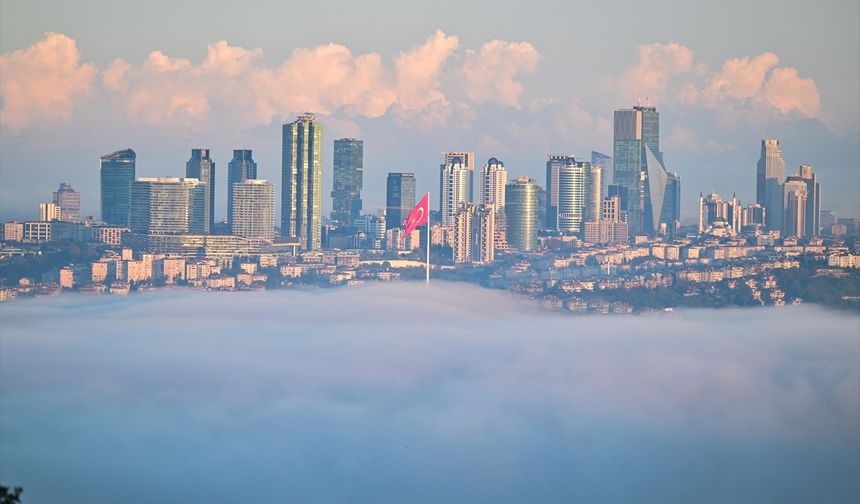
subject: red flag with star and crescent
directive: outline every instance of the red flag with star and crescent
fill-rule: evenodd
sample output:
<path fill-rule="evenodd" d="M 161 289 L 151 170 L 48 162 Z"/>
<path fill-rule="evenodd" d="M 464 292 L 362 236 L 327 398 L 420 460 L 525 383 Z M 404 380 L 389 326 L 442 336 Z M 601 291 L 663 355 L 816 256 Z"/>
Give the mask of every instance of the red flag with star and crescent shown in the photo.
<path fill-rule="evenodd" d="M 425 195 L 419 203 L 413 208 L 404 224 L 405 228 L 405 235 L 407 236 L 415 229 L 427 223 L 429 218 L 429 206 L 428 195 L 426 192 Z"/>

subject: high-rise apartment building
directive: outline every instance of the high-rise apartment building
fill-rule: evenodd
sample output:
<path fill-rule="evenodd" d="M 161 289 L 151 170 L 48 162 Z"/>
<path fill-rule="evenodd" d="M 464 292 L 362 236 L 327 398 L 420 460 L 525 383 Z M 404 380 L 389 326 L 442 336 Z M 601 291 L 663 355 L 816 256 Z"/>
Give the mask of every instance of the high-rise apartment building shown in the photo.
<path fill-rule="evenodd" d="M 782 156 L 780 142 L 776 139 L 762 139 L 760 157 L 757 164 L 756 191 L 756 202 L 768 209 L 766 227 L 770 230 L 782 230 L 783 202 L 783 190 L 782 185 L 785 178 L 785 163 Z"/>
<path fill-rule="evenodd" d="M 660 227 L 662 220 L 670 176 L 664 165 L 663 154 L 659 149 L 659 114 L 653 106 L 637 106 L 630 109 L 615 110 L 614 119 L 613 183 L 621 187 L 626 194 L 622 197 L 631 233 L 655 233 Z"/>
<path fill-rule="evenodd" d="M 129 225 L 129 198 L 130 184 L 135 180 L 136 166 L 136 154 L 131 148 L 100 156 L 100 163 L 101 219 L 106 223 L 125 227 Z"/>
<path fill-rule="evenodd" d="M 450 159 L 450 161 L 440 166 L 440 209 L 442 224 L 444 226 L 450 226 L 454 224 L 454 217 L 459 209 L 461 204 L 468 202 L 469 176 L 469 171 L 463 159 L 455 156 Z"/>
<path fill-rule="evenodd" d="M 228 175 L 227 194 L 228 198 L 227 205 L 227 219 L 228 225 L 232 226 L 232 213 L 233 203 L 232 198 L 233 194 L 232 189 L 233 184 L 245 181 L 245 180 L 257 178 L 257 165 L 253 158 L 253 154 L 251 149 L 235 149 L 231 160 L 228 164 Z"/>
<path fill-rule="evenodd" d="M 463 151 L 456 152 L 452 151 L 444 153 L 444 165 L 451 164 L 454 158 L 459 158 L 462 164 L 468 172 L 467 177 L 466 202 L 474 202 L 474 189 L 475 167 L 475 152 Z"/>
<path fill-rule="evenodd" d="M 621 199 L 618 195 L 604 197 L 601 202 L 601 208 L 600 219 L 596 221 L 588 221 L 584 223 L 583 240 L 588 243 L 601 244 L 625 243 L 627 240 L 628 232 L 627 223 L 622 220 Z"/>
<path fill-rule="evenodd" d="M 492 204 L 463 204 L 455 215 L 454 222 L 454 237 L 452 249 L 453 261 L 457 263 L 490 263 L 494 261 L 495 241 L 495 210 Z"/>
<path fill-rule="evenodd" d="M 799 167 L 797 174 L 788 177 L 786 181 L 800 181 L 806 184 L 807 188 L 807 193 L 805 211 L 805 226 L 803 238 L 811 238 L 820 235 L 821 229 L 821 202 L 820 185 L 814 172 L 811 165 L 804 164 Z"/>
<path fill-rule="evenodd" d="M 333 187 L 331 194 L 333 204 L 332 208 L 331 219 L 344 224 L 350 224 L 361 215 L 362 206 L 361 193 L 363 185 L 363 141 L 352 138 L 334 140 L 333 161 Z"/>
<path fill-rule="evenodd" d="M 546 181 L 547 201 L 545 223 L 547 229 L 567 233 L 579 233 L 582 229 L 586 208 L 585 188 L 586 184 L 586 173 L 591 170 L 590 162 L 577 161 L 572 155 L 550 155 L 546 164 Z"/>
<path fill-rule="evenodd" d="M 503 162 L 495 158 L 490 158 L 485 166 L 480 170 L 478 189 L 478 198 L 477 202 L 483 204 L 493 204 L 497 212 L 503 211 L 505 204 L 505 187 L 507 183 L 507 172 Z"/>
<path fill-rule="evenodd" d="M 386 189 L 386 221 L 389 229 L 402 227 L 409 213 L 416 204 L 415 198 L 416 194 L 415 178 L 413 173 L 389 173 L 387 178 Z"/>
<path fill-rule="evenodd" d="M 206 200 L 205 212 L 206 228 L 204 232 L 207 234 L 214 225 L 215 219 L 214 215 L 216 179 L 215 164 L 211 158 L 209 149 L 192 149 L 191 156 L 186 165 L 186 178 L 195 178 L 207 186 L 204 189 Z"/>
<path fill-rule="evenodd" d="M 231 234 L 248 238 L 261 238 L 270 241 L 274 239 L 275 193 L 274 186 L 265 179 L 248 179 L 232 184 L 232 215 Z"/>
<path fill-rule="evenodd" d="M 59 220 L 71 222 L 80 222 L 80 208 L 81 206 L 80 193 L 74 190 L 69 183 L 62 182 L 57 191 L 53 193 L 53 203 L 60 208 L 60 215 Z"/>
<path fill-rule="evenodd" d="M 785 236 L 804 237 L 806 232 L 806 210 L 808 195 L 807 183 L 799 177 L 789 177 L 783 185 L 784 191 L 784 206 L 783 227 L 782 231 Z"/>
<path fill-rule="evenodd" d="M 520 177 L 506 185 L 506 200 L 505 213 L 507 224 L 507 242 L 509 247 L 516 250 L 525 252 L 534 250 L 537 245 L 537 234 L 539 226 L 538 204 L 537 197 L 538 188 L 532 179 L 525 177 Z"/>
<path fill-rule="evenodd" d="M 322 203 L 323 127 L 313 114 L 303 114 L 298 117 L 296 121 L 283 125 L 282 150 L 282 182 L 281 235 L 298 238 L 300 247 L 305 250 L 317 250 L 321 248 Z"/>
<path fill-rule="evenodd" d="M 206 184 L 192 178 L 182 178 L 167 177 L 163 178 L 139 178 L 130 184 L 130 209 L 129 228 L 135 234 L 181 234 L 185 233 L 204 234 L 208 224 L 206 213 L 207 197 Z"/>
<path fill-rule="evenodd" d="M 599 220 L 602 195 L 602 186 L 603 170 L 601 165 L 590 164 L 585 171 L 584 194 L 584 210 L 583 221 L 594 221 Z"/>

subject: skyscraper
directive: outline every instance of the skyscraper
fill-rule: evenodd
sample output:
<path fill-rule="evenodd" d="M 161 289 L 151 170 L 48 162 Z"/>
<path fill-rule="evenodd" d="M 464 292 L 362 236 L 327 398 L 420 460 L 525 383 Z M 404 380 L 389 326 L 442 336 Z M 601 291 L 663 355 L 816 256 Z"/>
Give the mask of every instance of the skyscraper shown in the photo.
<path fill-rule="evenodd" d="M 602 195 L 602 185 L 603 171 L 601 165 L 590 164 L 585 172 L 584 197 L 584 204 L 585 206 L 583 218 L 584 221 L 597 221 L 600 217 L 600 211 Z"/>
<path fill-rule="evenodd" d="M 248 179 L 232 184 L 232 214 L 233 218 L 231 229 L 233 235 L 251 238 L 261 238 L 271 241 L 274 237 L 274 213 L 275 191 L 274 186 L 264 179 Z"/>
<path fill-rule="evenodd" d="M 323 143 L 323 126 L 317 122 L 314 114 L 303 114 L 298 117 L 296 121 L 283 125 L 282 158 L 282 185 L 281 232 L 282 236 L 299 238 L 300 248 L 306 250 L 317 250 L 321 248 L 322 161 Z"/>
<path fill-rule="evenodd" d="M 468 202 L 468 189 L 469 171 L 462 158 L 458 157 L 452 157 L 450 161 L 440 166 L 440 208 L 441 218 L 443 226 L 450 226 L 454 224 L 454 217 L 458 210 L 461 204 Z"/>
<path fill-rule="evenodd" d="M 768 209 L 766 213 L 766 228 L 770 230 L 782 230 L 783 204 L 783 190 L 782 185 L 785 178 L 785 165 L 781 152 L 780 142 L 776 139 L 762 139 L 760 159 L 757 164 L 756 193 L 756 202 Z"/>
<path fill-rule="evenodd" d="M 166 177 L 164 178 L 139 178 L 130 184 L 130 216 L 128 226 L 133 233 L 144 234 L 180 234 L 187 233 L 204 234 L 208 224 L 206 217 L 207 193 L 205 184 L 194 178 L 182 178 Z"/>
<path fill-rule="evenodd" d="M 405 220 L 409 213 L 415 205 L 415 194 L 416 190 L 414 173 L 389 173 L 387 178 L 386 191 L 386 220 L 388 228 L 392 229 L 394 228 L 403 227 Z"/>
<path fill-rule="evenodd" d="M 350 224 L 361 215 L 362 206 L 361 193 L 363 182 L 363 141 L 352 138 L 334 140 L 333 163 L 333 188 L 331 195 L 333 204 L 332 208 L 331 219 L 344 224 Z"/>
<path fill-rule="evenodd" d="M 585 188 L 586 174 L 591 168 L 589 162 L 577 161 L 572 155 L 550 155 L 546 165 L 546 174 L 547 207 L 545 220 L 547 229 L 568 233 L 580 233 L 586 207 Z"/>
<path fill-rule="evenodd" d="M 660 226 L 669 180 L 669 175 L 664 165 L 663 154 L 659 149 L 659 114 L 653 106 L 637 106 L 630 109 L 615 110 L 614 120 L 614 140 L 613 183 L 622 187 L 627 197 L 622 196 L 631 232 L 636 233 L 654 233 Z"/>
<path fill-rule="evenodd" d="M 479 177 L 479 192 L 477 202 L 483 204 L 493 204 L 497 212 L 502 211 L 505 205 L 505 187 L 507 183 L 507 172 L 503 162 L 495 158 L 490 158 L 485 166 L 481 169 Z"/>
<path fill-rule="evenodd" d="M 72 222 L 80 222 L 80 193 L 74 190 L 69 183 L 62 182 L 57 191 L 53 193 L 53 203 L 60 208 L 60 220 Z"/>
<path fill-rule="evenodd" d="M 249 179 L 257 179 L 257 165 L 253 158 L 252 149 L 237 149 L 233 151 L 233 158 L 228 164 L 228 181 L 227 194 L 228 198 L 227 207 L 228 218 L 227 219 L 228 225 L 232 226 L 232 211 L 233 205 L 232 196 L 233 198 L 232 185 L 235 183 L 242 182 Z"/>
<path fill-rule="evenodd" d="M 462 204 L 454 219 L 454 237 L 452 251 L 452 258 L 455 263 L 490 263 L 494 261 L 495 239 L 495 210 L 492 204 Z"/>
<path fill-rule="evenodd" d="M 467 151 L 453 152 L 444 152 L 444 164 L 446 165 L 451 163 L 454 158 L 460 158 L 462 163 L 468 171 L 467 179 L 466 202 L 474 202 L 474 194 L 475 154 L 476 153 Z"/>
<path fill-rule="evenodd" d="M 666 189 L 662 211 L 662 215 L 658 221 L 673 226 L 680 221 L 681 191 L 681 177 L 674 172 L 668 175 Z"/>
<path fill-rule="evenodd" d="M 132 149 L 127 149 L 100 156 L 101 213 L 102 220 L 109 224 L 125 227 L 129 226 L 129 199 L 130 183 L 135 180 L 136 154 Z"/>
<path fill-rule="evenodd" d="M 591 156 L 591 162 L 592 166 L 600 166 L 602 169 L 601 194 L 608 194 L 607 192 L 610 179 L 613 173 L 613 161 L 611 157 L 596 151 L 592 151 Z"/>
<path fill-rule="evenodd" d="M 519 251 L 530 251 L 536 248 L 539 223 L 537 195 L 537 187 L 534 181 L 524 176 L 517 179 L 506 185 L 506 201 L 505 212 L 507 223 L 507 240 L 509 247 Z"/>
<path fill-rule="evenodd" d="M 207 185 L 204 189 L 206 202 L 205 210 L 206 232 L 207 234 L 214 225 L 215 193 L 216 181 L 215 164 L 211 158 L 209 149 L 192 149 L 191 157 L 186 164 L 186 178 L 197 178 L 201 183 Z"/>
<path fill-rule="evenodd" d="M 820 235 L 821 227 L 821 204 L 820 185 L 814 172 L 811 165 L 807 164 L 802 164 L 798 170 L 797 174 L 787 178 L 791 180 L 799 180 L 803 182 L 807 185 L 807 194 L 804 238 L 811 238 Z"/>
<path fill-rule="evenodd" d="M 806 208 L 808 195 L 806 182 L 800 177 L 789 177 L 783 185 L 784 191 L 784 208 L 783 227 L 782 231 L 785 236 L 804 237 L 806 232 Z"/>

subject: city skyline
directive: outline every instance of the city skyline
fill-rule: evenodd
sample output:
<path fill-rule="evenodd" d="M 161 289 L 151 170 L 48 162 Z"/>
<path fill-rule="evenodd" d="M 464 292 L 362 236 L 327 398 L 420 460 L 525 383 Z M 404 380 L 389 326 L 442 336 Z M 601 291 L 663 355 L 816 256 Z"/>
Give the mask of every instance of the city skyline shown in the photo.
<path fill-rule="evenodd" d="M 860 207 L 855 188 L 860 185 L 857 87 L 858 65 L 845 51 L 857 46 L 856 30 L 846 28 L 839 17 L 797 6 L 796 12 L 767 12 L 785 24 L 797 20 L 826 27 L 827 36 L 801 42 L 774 31 L 765 44 L 741 31 L 729 44 L 718 44 L 683 27 L 659 30 L 617 21 L 629 30 L 620 41 L 606 41 L 606 55 L 574 43 L 572 57 L 591 76 L 572 87 L 559 86 L 566 75 L 559 50 L 564 35 L 498 25 L 471 33 L 458 22 L 429 17 L 407 35 L 399 32 L 387 40 L 347 33 L 336 40 L 323 22 L 316 36 L 303 27 L 275 43 L 275 34 L 259 32 L 260 41 L 250 41 L 226 27 L 157 41 L 142 35 L 109 48 L 96 46 L 92 36 L 76 28 L 75 18 L 31 17 L 38 5 L 4 5 L 5 19 L 24 19 L 17 25 L 2 25 L 3 88 L 9 90 L 48 71 L 41 58 L 62 48 L 74 86 L 47 107 L 37 95 L 4 92 L 0 160 L 4 166 L 26 166 L 25 171 L 5 170 L 0 175 L 0 215 L 5 220 L 32 216 L 28 202 L 62 180 L 71 183 L 82 195 L 82 215 L 98 215 L 97 184 L 88 179 L 94 153 L 130 146 L 139 152 L 138 171 L 142 177 L 173 173 L 189 149 L 205 145 L 224 166 L 236 146 L 254 149 L 262 178 L 280 181 L 279 125 L 304 111 L 316 112 L 331 138 L 366 138 L 364 208 L 384 208 L 384 182 L 388 172 L 414 171 L 420 192 L 436 189 L 432 176 L 440 152 L 452 149 L 475 151 L 478 164 L 492 156 L 504 159 L 510 172 L 541 180 L 545 154 L 563 151 L 587 160 L 590 151 L 612 154 L 612 111 L 641 101 L 659 107 L 665 165 L 685 178 L 681 220 L 688 224 L 695 220 L 697 192 L 737 193 L 745 201 L 752 201 L 750 166 L 756 166 L 760 138 L 780 138 L 788 173 L 802 164 L 812 164 L 822 181 L 839 181 L 827 194 L 827 208 L 845 216 L 857 216 Z M 318 89 L 280 85 L 296 93 L 267 91 L 266 74 L 299 71 L 302 60 L 326 76 L 337 61 L 349 72 L 363 71 L 368 61 L 372 87 L 353 90 L 344 79 Z M 238 85 L 252 94 L 220 95 L 209 84 L 193 80 L 195 74 L 204 74 L 228 90 Z M 222 221 L 228 208 L 224 184 L 216 188 L 215 220 Z M 498 74 L 495 87 L 467 77 L 475 69 Z M 422 55 L 428 57 L 424 81 L 408 72 Z M 839 55 L 840 67 L 824 65 L 818 53 Z M 331 169 L 332 145 L 327 142 L 322 153 Z M 331 198 L 323 197 L 323 216 L 331 213 Z M 154 80 L 147 80 L 156 67 L 166 69 Z M 324 181 L 324 196 L 332 189 L 330 178 Z M 610 14 L 596 7 L 595 20 Z M 181 96 L 165 92 L 173 84 Z M 175 98 L 173 109 L 161 98 Z M 575 42 L 585 34 L 567 34 Z M 755 5 L 748 17 L 764 9 Z M 653 13 L 667 10 L 657 3 Z M 856 4 L 841 6 L 856 12 Z M 712 12 L 718 20 L 727 14 Z"/>

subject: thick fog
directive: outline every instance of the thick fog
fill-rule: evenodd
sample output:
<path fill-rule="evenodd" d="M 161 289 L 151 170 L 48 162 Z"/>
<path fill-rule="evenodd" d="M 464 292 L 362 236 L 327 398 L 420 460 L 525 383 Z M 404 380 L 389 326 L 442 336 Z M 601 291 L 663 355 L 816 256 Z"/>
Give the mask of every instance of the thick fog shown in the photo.
<path fill-rule="evenodd" d="M 281 291 L 246 293 L 159 292 L 122 298 L 70 295 L 0 305 L 0 483 L 24 486 L 24 503 L 179 502 L 859 502 L 860 493 L 860 317 L 809 306 L 746 310 L 683 311 L 655 316 L 570 316 L 543 311 L 509 294 L 465 285 L 401 283 L 309 292 Z"/>

